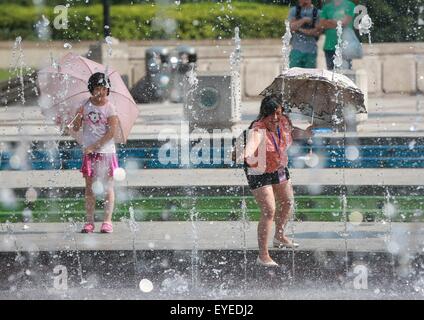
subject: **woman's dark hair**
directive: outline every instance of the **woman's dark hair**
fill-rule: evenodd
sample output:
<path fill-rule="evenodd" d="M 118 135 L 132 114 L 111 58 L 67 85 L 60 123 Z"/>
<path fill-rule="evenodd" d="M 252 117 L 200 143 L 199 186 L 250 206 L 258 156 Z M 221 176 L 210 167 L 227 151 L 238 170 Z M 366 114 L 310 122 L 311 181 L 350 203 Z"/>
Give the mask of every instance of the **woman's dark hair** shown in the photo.
<path fill-rule="evenodd" d="M 111 84 L 109 78 L 107 78 L 105 74 L 100 72 L 98 72 L 91 75 L 88 81 L 88 90 L 89 90 L 91 94 L 93 94 L 94 88 L 100 86 L 105 87 L 108 89 L 108 93 L 107 93 L 109 96 Z"/>
<path fill-rule="evenodd" d="M 283 98 L 282 94 L 273 94 L 267 96 L 262 100 L 259 113 L 256 119 L 250 124 L 249 129 L 250 129 L 255 122 L 260 120 L 268 116 L 273 114 L 278 108 L 283 106 Z"/>

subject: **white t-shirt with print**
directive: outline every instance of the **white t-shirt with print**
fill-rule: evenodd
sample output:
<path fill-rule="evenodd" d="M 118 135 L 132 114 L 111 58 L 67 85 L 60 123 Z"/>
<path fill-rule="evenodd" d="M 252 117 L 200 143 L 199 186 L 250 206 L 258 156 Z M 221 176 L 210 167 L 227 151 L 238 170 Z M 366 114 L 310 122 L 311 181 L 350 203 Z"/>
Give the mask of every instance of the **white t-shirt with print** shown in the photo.
<path fill-rule="evenodd" d="M 83 147 L 85 148 L 95 143 L 101 139 L 106 133 L 108 129 L 107 120 L 109 117 L 117 115 L 115 106 L 109 102 L 101 106 L 97 106 L 92 103 L 88 100 L 85 104 L 83 108 L 83 134 L 82 132 Z M 107 142 L 99 149 L 95 152 L 102 153 L 116 153 L 115 143 L 113 138 Z"/>

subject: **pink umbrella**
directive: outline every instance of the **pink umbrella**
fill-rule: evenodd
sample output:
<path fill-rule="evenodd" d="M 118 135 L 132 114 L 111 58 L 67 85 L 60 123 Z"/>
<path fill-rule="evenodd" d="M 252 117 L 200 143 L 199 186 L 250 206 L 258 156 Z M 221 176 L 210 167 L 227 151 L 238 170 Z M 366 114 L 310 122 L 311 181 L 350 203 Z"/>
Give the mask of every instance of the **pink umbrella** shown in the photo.
<path fill-rule="evenodd" d="M 63 127 L 67 125 L 70 136 L 73 136 L 81 145 L 82 139 L 82 134 L 81 130 L 77 132 L 72 129 L 70 125 L 79 107 L 87 101 L 91 95 L 87 88 L 89 76 L 97 72 L 101 72 L 107 74 L 111 83 L 111 89 L 108 98 L 111 103 L 115 105 L 119 120 L 120 128 L 115 135 L 114 140 L 117 143 L 125 143 L 134 124 L 138 116 L 139 112 L 138 108 L 126 86 L 118 72 L 110 68 L 78 55 L 71 53 L 67 53 L 58 63 L 43 69 L 38 72 L 38 85 L 41 93 L 40 98 L 40 103 L 43 115 L 50 118 Z"/>

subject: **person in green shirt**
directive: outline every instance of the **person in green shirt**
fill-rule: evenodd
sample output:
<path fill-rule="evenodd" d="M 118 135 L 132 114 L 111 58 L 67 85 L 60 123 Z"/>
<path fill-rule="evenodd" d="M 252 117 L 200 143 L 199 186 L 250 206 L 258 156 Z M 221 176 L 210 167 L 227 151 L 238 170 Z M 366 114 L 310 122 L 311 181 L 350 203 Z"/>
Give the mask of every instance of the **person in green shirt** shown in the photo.
<path fill-rule="evenodd" d="M 327 65 L 327 69 L 332 70 L 334 69 L 334 57 L 338 40 L 336 26 L 337 28 L 337 21 L 342 21 L 343 28 L 353 28 L 353 21 L 355 4 L 347 0 L 331 0 L 330 2 L 324 5 L 320 15 L 320 22 L 318 27 L 325 32 L 325 38 L 324 49 Z M 352 65 L 352 60 L 343 60 L 342 69 L 351 69 Z"/>

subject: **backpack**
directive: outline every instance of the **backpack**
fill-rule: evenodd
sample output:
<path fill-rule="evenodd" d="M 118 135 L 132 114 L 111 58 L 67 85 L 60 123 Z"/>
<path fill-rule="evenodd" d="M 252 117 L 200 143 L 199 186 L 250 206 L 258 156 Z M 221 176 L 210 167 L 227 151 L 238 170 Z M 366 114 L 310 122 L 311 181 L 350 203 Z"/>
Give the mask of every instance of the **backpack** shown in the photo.
<path fill-rule="evenodd" d="M 248 128 L 244 130 L 238 138 L 236 138 L 235 144 L 238 144 L 244 149 L 247 143 L 247 138 L 248 130 L 252 129 L 253 124 L 258 120 L 254 120 L 249 126 Z M 237 156 L 236 151 L 237 151 L 236 147 L 233 151 L 232 159 L 236 165 L 237 160 Z M 243 161 L 243 168 L 246 172 L 248 167 L 249 167 L 245 159 Z"/>
<path fill-rule="evenodd" d="M 315 28 L 316 23 L 318 18 L 318 10 L 315 6 L 313 9 L 313 20 L 311 25 L 310 26 L 311 29 Z M 301 19 L 301 11 L 302 9 L 300 5 L 297 5 L 296 8 L 296 17 L 295 15 L 296 20 L 297 20 Z M 318 42 L 319 37 L 315 37 L 315 38 Z"/>
<path fill-rule="evenodd" d="M 313 21 L 311 27 L 312 28 L 314 28 L 315 27 L 318 16 L 318 10 L 315 6 L 313 9 Z M 301 11 L 302 9 L 300 5 L 297 5 L 296 8 L 296 20 L 302 19 L 301 18 Z"/>

